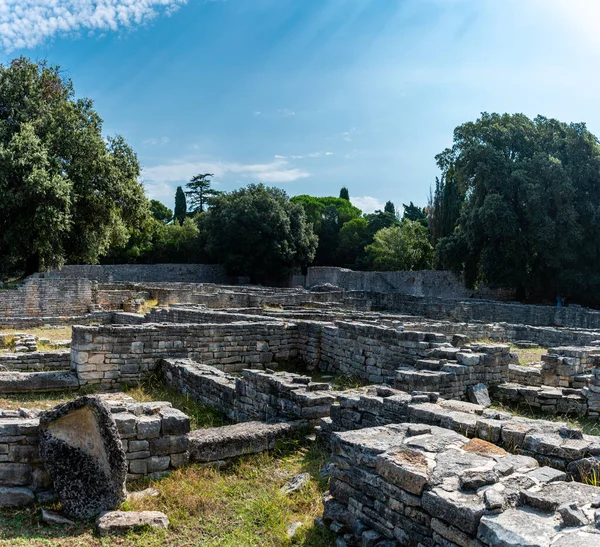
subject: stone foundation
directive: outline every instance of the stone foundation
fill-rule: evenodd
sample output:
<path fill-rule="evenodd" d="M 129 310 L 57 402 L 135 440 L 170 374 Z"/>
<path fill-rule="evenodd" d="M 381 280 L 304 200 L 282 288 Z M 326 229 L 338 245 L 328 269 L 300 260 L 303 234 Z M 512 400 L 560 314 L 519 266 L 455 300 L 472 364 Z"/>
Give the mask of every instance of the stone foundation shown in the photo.
<path fill-rule="evenodd" d="M 446 429 L 422 424 L 399 424 L 331 435 L 333 470 L 329 492 L 325 497 L 324 520 L 347 546 L 460 546 L 465 547 L 513 545 L 551 545 L 556 546 L 595 545 L 600 536 L 594 522 L 600 510 L 596 509 L 600 488 L 578 483 L 566 483 L 564 474 L 538 465 L 532 457 L 511 455 L 489 443 L 472 439 Z"/>

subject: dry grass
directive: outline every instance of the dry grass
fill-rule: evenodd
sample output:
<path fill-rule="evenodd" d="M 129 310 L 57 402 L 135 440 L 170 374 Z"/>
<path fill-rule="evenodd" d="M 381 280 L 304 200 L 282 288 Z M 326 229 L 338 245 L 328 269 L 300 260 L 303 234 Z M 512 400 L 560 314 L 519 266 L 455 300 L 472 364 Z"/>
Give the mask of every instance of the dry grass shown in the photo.
<path fill-rule="evenodd" d="M 519 348 L 515 346 L 511 345 L 511 352 L 512 352 L 518 355 L 520 365 L 527 365 L 531 363 L 537 363 L 541 361 L 541 356 L 548 353 L 547 348 L 543 348 L 539 347 L 535 348 Z"/>
<path fill-rule="evenodd" d="M 4 329 L 0 330 L 0 334 L 5 334 L 14 335 L 17 333 L 25 333 L 33 335 L 39 338 L 45 338 L 52 341 L 57 340 L 70 340 L 72 337 L 72 326 L 63 326 L 65 327 L 53 328 L 43 327 L 24 329 Z M 38 343 L 38 350 L 51 351 L 54 349 L 46 345 Z M 10 352 L 14 350 L 14 347 L 0 347 L 0 352 Z"/>
<path fill-rule="evenodd" d="M 319 469 L 326 460 L 327 452 L 319 445 L 303 446 L 298 441 L 287 443 L 274 453 L 247 457 L 223 471 L 193 465 L 177 471 L 163 479 L 136 484 L 139 490 L 150 485 L 159 490 L 160 496 L 125 503 L 123 508 L 129 510 L 157 510 L 165 512 L 172 522 L 169 531 L 144 531 L 137 535 L 131 534 L 122 538 L 101 539 L 95 535 L 92 523 L 81 523 L 74 527 L 50 526 L 40 522 L 38 508 L 0 513 L 0 546 L 33 547 L 115 546 L 139 547 L 156 547 L 163 546 L 192 547 L 283 547 L 288 546 L 333 547 L 333 538 L 329 532 L 313 524 L 314 518 L 322 514 L 321 495 L 327 487 L 326 481 L 319 478 Z M 307 471 L 312 478 L 303 490 L 288 495 L 282 494 L 280 488 L 291 476 Z M 294 522 L 303 522 L 302 526 L 293 540 L 287 538 L 287 527 Z"/>

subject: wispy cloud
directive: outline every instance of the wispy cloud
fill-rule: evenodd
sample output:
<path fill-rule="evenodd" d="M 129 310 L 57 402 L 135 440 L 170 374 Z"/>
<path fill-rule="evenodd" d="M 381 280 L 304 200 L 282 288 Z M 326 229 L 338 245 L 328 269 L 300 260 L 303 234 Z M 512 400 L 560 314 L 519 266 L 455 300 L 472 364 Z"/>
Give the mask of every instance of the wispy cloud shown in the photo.
<path fill-rule="evenodd" d="M 371 213 L 377 210 L 383 210 L 385 204 L 373 196 L 363 196 L 357 197 L 351 196 L 350 200 L 352 204 L 360 209 L 365 213 Z"/>
<path fill-rule="evenodd" d="M 187 181 L 195 174 L 204 172 L 212 173 L 217 177 L 222 177 L 231 174 L 236 174 L 246 178 L 260 182 L 273 183 L 281 183 L 290 182 L 310 176 L 310 172 L 293 166 L 283 158 L 278 158 L 270 163 L 248 164 L 221 161 L 213 162 L 178 162 L 146 168 L 142 175 L 148 185 Z"/>
<path fill-rule="evenodd" d="M 170 138 L 166 137 L 159 138 L 161 139 L 151 138 L 145 139 L 142 144 L 154 146 L 159 145 L 164 145 L 168 143 Z"/>
<path fill-rule="evenodd" d="M 328 151 L 324 152 L 319 150 L 319 152 L 315 152 L 302 155 L 291 155 L 287 156 L 277 155 L 273 156 L 277 159 L 285 159 L 286 157 L 292 159 L 318 158 L 325 156 L 331 156 L 335 153 Z"/>
<path fill-rule="evenodd" d="M 188 0 L 0 0 L 0 48 L 6 52 L 22 48 L 33 48 L 46 40 L 56 36 L 84 31 L 116 31 L 122 28 L 128 28 L 145 23 L 161 13 L 170 14 Z"/>

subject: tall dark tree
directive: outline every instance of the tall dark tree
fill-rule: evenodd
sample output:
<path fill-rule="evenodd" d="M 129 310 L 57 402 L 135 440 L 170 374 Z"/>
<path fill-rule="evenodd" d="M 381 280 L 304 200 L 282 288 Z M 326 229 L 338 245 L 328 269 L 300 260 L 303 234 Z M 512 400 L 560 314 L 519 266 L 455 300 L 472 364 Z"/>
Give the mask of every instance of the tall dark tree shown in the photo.
<path fill-rule="evenodd" d="M 0 269 L 29 273 L 62 265 L 66 261 L 92 263 L 108 251 L 110 244 L 125 243 L 131 228 L 147 215 L 148 207 L 143 188 L 139 182 L 140 168 L 136 155 L 120 136 L 103 139 L 102 121 L 89 98 L 76 98 L 72 82 L 62 76 L 59 67 L 51 67 L 44 62 L 34 63 L 22 56 L 6 66 L 0 64 Z"/>
<path fill-rule="evenodd" d="M 389 201 L 388 200 L 385 204 L 384 208 L 384 212 L 389 213 L 393 215 L 396 215 L 396 210 L 394 205 L 393 202 Z"/>
<path fill-rule="evenodd" d="M 347 201 L 351 201 L 350 200 L 349 192 L 347 187 L 342 187 L 340 191 L 339 198 Z"/>
<path fill-rule="evenodd" d="M 211 198 L 219 194 L 219 192 L 211 188 L 211 178 L 213 174 L 196 174 L 186 185 L 187 191 L 185 192 L 188 198 L 189 208 L 191 212 L 204 212 L 210 199 Z"/>
<path fill-rule="evenodd" d="M 179 223 L 181 225 L 185 219 L 187 214 L 187 202 L 185 194 L 181 186 L 178 186 L 176 191 L 175 198 L 175 202 L 174 217 Z"/>
<path fill-rule="evenodd" d="M 286 275 L 294 267 L 307 265 L 313 260 L 317 242 L 316 237 L 301 205 L 290 200 L 283 190 L 252 184 L 245 188 L 216 196 L 211 207 L 206 214 L 200 217 L 201 230 L 206 232 L 208 252 L 226 266 L 229 272 L 235 275 L 247 275 L 255 282 L 270 282 L 277 281 Z"/>
<path fill-rule="evenodd" d="M 600 148 L 597 138 L 589 132 L 584 124 L 568 124 L 539 116 L 532 120 L 521 114 L 484 114 L 475 122 L 470 122 L 457 127 L 454 133 L 454 145 L 441 155 L 457 186 L 464 189 L 465 199 L 457 226 L 450 236 L 440 240 L 437 251 L 441 264 L 464 270 L 468 282 L 472 284 L 483 281 L 491 285 L 513 288 L 520 297 L 553 299 L 557 293 L 588 303 L 600 303 L 600 272 L 597 266 L 600 262 Z"/>
<path fill-rule="evenodd" d="M 428 227 L 428 219 L 427 212 L 426 208 L 422 208 L 414 204 L 410 201 L 409 205 L 403 204 L 404 213 L 402 218 L 405 219 L 418 222 L 425 227 Z"/>

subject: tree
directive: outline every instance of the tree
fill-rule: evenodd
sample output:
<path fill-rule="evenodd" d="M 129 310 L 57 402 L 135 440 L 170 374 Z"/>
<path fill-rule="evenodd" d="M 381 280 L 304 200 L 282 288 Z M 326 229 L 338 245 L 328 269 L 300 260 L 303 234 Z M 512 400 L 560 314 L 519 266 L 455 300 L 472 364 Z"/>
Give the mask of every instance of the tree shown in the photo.
<path fill-rule="evenodd" d="M 34 63 L 21 56 L 8 66 L 0 65 L 0 197 L 0 266 L 5 270 L 32 272 L 61 266 L 65 261 L 92 263 L 108 251 L 110 245 L 125 243 L 130 229 L 147 214 L 148 207 L 142 186 L 139 181 L 140 169 L 136 155 L 120 136 L 103 138 L 102 121 L 95 111 L 91 100 L 84 98 L 76 99 L 71 80 L 62 77 L 58 67 L 50 67 L 44 62 Z"/>
<path fill-rule="evenodd" d="M 434 250 L 429 242 L 427 230 L 420 223 L 408 220 L 404 220 L 400 225 L 382 229 L 375 234 L 373 243 L 366 247 L 366 251 L 374 269 L 386 271 L 405 270 L 418 270 L 431 269 L 433 262 Z"/>
<path fill-rule="evenodd" d="M 315 264 L 322 266 L 336 265 L 339 242 L 339 233 L 344 223 L 361 216 L 361 211 L 345 199 L 332 197 L 315 197 L 307 195 L 299 195 L 291 198 L 292 202 L 302 205 L 308 219 L 312 224 L 314 233 L 318 236 L 319 243 L 316 251 Z"/>
<path fill-rule="evenodd" d="M 396 215 L 396 210 L 394 205 L 393 202 L 389 201 L 388 200 L 385 204 L 384 208 L 384 212 L 389 213 L 393 215 Z"/>
<path fill-rule="evenodd" d="M 219 192 L 211 188 L 211 180 L 212 174 L 200 174 L 193 176 L 190 182 L 186 184 L 187 191 L 185 192 L 189 199 L 190 207 L 190 212 L 204 212 L 206 206 L 211 198 L 219 194 Z"/>
<path fill-rule="evenodd" d="M 404 213 L 402 218 L 418 222 L 424 226 L 424 227 L 428 227 L 427 209 L 419 207 L 413 204 L 412 200 L 409 205 L 403 204 Z"/>
<path fill-rule="evenodd" d="M 150 200 L 150 211 L 153 217 L 160 222 L 167 224 L 173 219 L 173 212 L 167 207 L 158 200 Z"/>
<path fill-rule="evenodd" d="M 441 154 L 446 171 L 451 173 L 457 187 L 464 189 L 464 201 L 455 229 L 438 243 L 437 255 L 441 265 L 464 271 L 467 284 L 474 285 L 480 282 L 514 289 L 519 298 L 554 300 L 557 293 L 589 303 L 600 302 L 600 274 L 597 267 L 600 259 L 600 148 L 597 138 L 588 131 L 584 124 L 568 124 L 539 116 L 532 120 L 521 114 L 505 115 L 483 113 L 477 121 L 463 124 L 455 129 L 453 146 Z"/>
<path fill-rule="evenodd" d="M 283 190 L 267 187 L 261 184 L 252 184 L 247 187 L 228 193 L 224 193 L 213 198 L 211 208 L 200 219 L 201 230 L 206 231 L 207 250 L 234 275 L 248 275 L 253 282 L 279 281 L 294 267 L 307 265 L 313 260 L 317 243 L 317 239 L 301 205 L 290 200 Z"/>
<path fill-rule="evenodd" d="M 339 198 L 347 201 L 351 201 L 350 200 L 349 192 L 347 187 L 342 187 L 340 191 L 340 193 Z"/>
<path fill-rule="evenodd" d="M 366 256 L 365 247 L 373 241 L 373 236 L 367 219 L 363 217 L 359 217 L 351 220 L 345 223 L 340 230 L 337 257 L 338 264 L 353 269 L 364 269 L 366 266 Z"/>
<path fill-rule="evenodd" d="M 175 198 L 175 202 L 174 217 L 179 223 L 181 225 L 185 219 L 187 214 L 187 203 L 185 194 L 181 186 L 178 186 L 176 191 Z"/>

